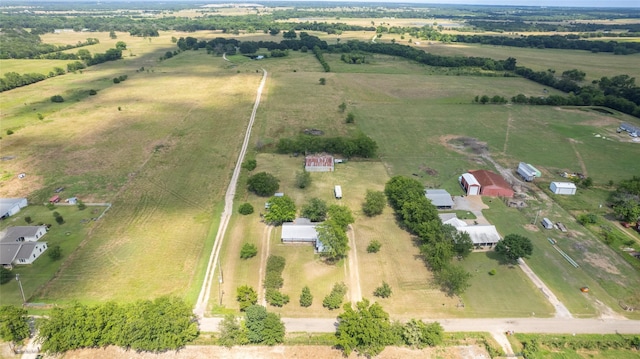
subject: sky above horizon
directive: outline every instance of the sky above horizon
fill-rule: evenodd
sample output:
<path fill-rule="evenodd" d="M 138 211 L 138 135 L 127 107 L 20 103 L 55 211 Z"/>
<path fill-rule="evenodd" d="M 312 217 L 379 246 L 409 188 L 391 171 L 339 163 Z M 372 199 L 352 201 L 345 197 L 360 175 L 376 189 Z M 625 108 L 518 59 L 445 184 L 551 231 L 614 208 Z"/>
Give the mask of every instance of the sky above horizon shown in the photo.
<path fill-rule="evenodd" d="M 365 2 L 386 3 L 409 3 L 432 4 L 478 5 L 520 6 L 551 7 L 585 7 L 608 8 L 622 7 L 625 8 L 640 8 L 640 0 L 613 0 L 609 1 L 595 0 L 322 0 L 325 2 L 346 2 L 361 3 Z M 268 3 L 270 0 L 261 1 L 259 0 L 213 0 L 209 3 Z M 170 2 L 187 1 L 192 2 L 195 0 L 132 0 L 130 1 L 165 2 Z M 41 0 L 45 2 L 50 1 L 85 2 L 88 0 Z M 312 1 L 316 2 L 320 0 L 271 0 L 272 1 L 280 1 L 303 2 Z M 94 0 L 97 2 L 121 2 L 129 0 Z M 200 0 L 205 4 L 208 0 Z"/>

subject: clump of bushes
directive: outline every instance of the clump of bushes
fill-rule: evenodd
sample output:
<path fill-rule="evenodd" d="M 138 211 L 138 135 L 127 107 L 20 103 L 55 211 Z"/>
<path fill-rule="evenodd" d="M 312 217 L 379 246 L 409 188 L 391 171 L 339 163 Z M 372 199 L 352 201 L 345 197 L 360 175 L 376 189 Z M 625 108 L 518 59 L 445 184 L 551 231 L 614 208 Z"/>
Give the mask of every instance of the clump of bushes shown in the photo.
<path fill-rule="evenodd" d="M 377 253 L 381 248 L 381 244 L 380 242 L 376 240 L 372 240 L 367 247 L 367 252 L 370 253 Z"/>
<path fill-rule="evenodd" d="M 253 244 L 249 243 L 245 243 L 242 248 L 240 254 L 240 258 L 243 259 L 248 259 L 253 257 L 257 255 L 258 251 L 257 247 Z"/>
<path fill-rule="evenodd" d="M 283 285 L 282 273 L 286 262 L 284 257 L 278 256 L 270 256 L 267 261 L 265 284 L 264 284 L 266 291 L 265 298 L 268 303 L 273 306 L 281 307 L 289 302 L 290 300 L 289 296 L 281 293 L 279 290 Z"/>
<path fill-rule="evenodd" d="M 64 102 L 64 98 L 60 95 L 55 95 L 50 98 L 51 102 L 57 103 L 61 103 Z"/>
<path fill-rule="evenodd" d="M 323 307 L 327 308 L 331 310 L 337 309 L 341 307 L 344 300 L 344 297 L 347 292 L 347 287 L 344 283 L 340 282 L 335 284 L 334 285 L 330 294 L 326 296 L 323 300 Z"/>
<path fill-rule="evenodd" d="M 239 206 L 238 212 L 243 215 L 248 215 L 253 213 L 254 211 L 254 207 L 249 203 L 243 203 L 243 204 Z"/>

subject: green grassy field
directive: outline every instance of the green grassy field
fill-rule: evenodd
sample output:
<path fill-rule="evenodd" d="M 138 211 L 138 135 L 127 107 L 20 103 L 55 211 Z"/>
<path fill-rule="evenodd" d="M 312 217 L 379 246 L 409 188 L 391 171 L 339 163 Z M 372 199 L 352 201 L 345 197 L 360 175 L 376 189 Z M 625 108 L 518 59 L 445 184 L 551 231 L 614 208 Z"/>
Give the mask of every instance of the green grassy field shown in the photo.
<path fill-rule="evenodd" d="M 604 76 L 610 77 L 627 73 L 630 77 L 640 78 L 640 71 L 635 64 L 640 60 L 640 54 L 620 56 L 609 53 L 592 53 L 587 51 L 575 50 L 521 48 L 513 47 L 457 43 L 453 44 L 443 44 L 437 43 L 430 45 L 423 41 L 419 47 L 431 53 L 449 56 L 476 56 L 497 59 L 516 58 L 518 65 L 527 67 L 538 71 L 555 70 L 557 74 L 573 69 L 578 69 L 586 73 L 586 82 L 599 79 Z"/>
<path fill-rule="evenodd" d="M 471 102 L 476 95 L 542 95 L 543 86 L 518 78 L 471 76 L 374 54 L 367 65 L 344 65 L 334 53 L 325 55 L 334 72 L 325 73 L 312 53 L 291 52 L 289 57 L 256 61 L 233 55 L 231 64 L 203 52 L 188 51 L 162 63 L 157 58 L 175 47 L 170 38 L 195 35 L 165 32 L 158 38 L 146 39 L 120 34 L 114 41 L 105 33 L 91 33 L 102 41 L 91 52 L 112 48 L 116 41 L 127 41 L 128 49 L 123 60 L 91 67 L 81 73 L 69 74 L 11 91 L 1 98 L 0 130 L 13 129 L 15 133 L 2 139 L 3 156 L 15 157 L 2 163 L 1 196 L 28 196 L 32 202 L 43 202 L 59 185 L 85 201 L 113 202 L 110 213 L 78 239 L 55 279 L 39 289 L 37 283 L 30 286 L 32 301 L 50 302 L 128 300 L 171 294 L 195 301 L 217 229 L 223 194 L 234 166 L 263 68 L 270 71 L 250 146 L 267 151 L 256 156 L 259 171 L 269 171 L 281 179 L 281 189 L 301 206 L 313 195 L 334 204 L 332 186 L 341 184 L 346 197 L 341 201 L 356 214 L 355 232 L 363 297 L 369 297 L 382 280 L 389 282 L 395 295 L 379 301 L 395 316 L 528 316 L 530 311 L 545 317 L 552 311 L 520 271 L 500 265 L 492 255 L 474 254 L 462 264 L 474 274 L 471 290 L 463 297 L 464 309 L 436 288 L 409 235 L 398 227 L 390 210 L 371 220 L 361 215 L 360 207 L 367 189 L 381 189 L 392 174 L 415 175 L 426 186 L 447 188 L 452 194 L 462 194 L 456 178 L 467 169 L 492 167 L 485 159 L 451 145 L 456 137 L 473 137 L 486 144 L 489 154 L 504 166 L 515 167 L 519 161 L 530 162 L 543 172 L 545 181 L 554 179 L 559 170 L 582 171 L 583 166 L 598 186 L 628 177 L 637 167 L 638 145 L 614 133 L 619 122 L 638 122 L 624 115 L 548 107 L 479 105 Z M 534 201 L 527 210 L 518 211 L 494 202 L 486 214 L 502 234 L 521 233 L 532 237 L 536 252 L 528 262 L 576 316 L 594 316 L 599 310 L 596 299 L 612 308 L 638 284 L 638 272 L 573 222 L 571 215 L 556 205 Z M 378 142 L 380 161 L 348 162 L 332 173 L 313 174 L 313 185 L 305 191 L 294 188 L 295 172 L 302 168 L 302 158 L 271 154 L 272 145 L 280 138 L 296 135 L 306 128 L 321 129 L 327 136 L 348 135 L 362 131 Z M 345 263 L 329 266 L 314 255 L 311 247 L 281 245 L 278 228 L 271 230 L 270 253 L 287 257 L 283 292 L 291 296 L 291 304 L 275 311 L 286 316 L 334 316 L 320 304 L 335 282 L 346 281 Z M 238 251 L 246 241 L 260 245 L 266 227 L 258 219 L 265 200 L 239 190 L 235 205 L 247 201 L 257 210 L 253 215 L 233 218 L 222 251 L 223 286 L 212 288 L 209 311 L 217 314 L 236 310 L 235 287 L 245 284 L 258 286 L 259 256 L 242 262 Z M 582 265 L 573 269 L 546 241 L 547 234 L 523 227 L 539 209 L 569 226 L 571 237 L 559 236 L 559 246 Z M 573 211 L 600 202 L 606 194 L 593 189 L 593 196 L 575 197 Z M 302 286 L 309 285 L 315 300 L 311 308 L 301 309 L 297 302 Z M 383 242 L 382 251 L 374 256 L 364 250 L 372 238 Z M 60 35 L 46 40 L 59 43 L 78 41 L 77 37 Z M 68 99 L 62 104 L 52 104 L 47 99 L 57 93 Z M 128 80 L 114 86 L 112 77 L 127 73 Z M 197 38 L 221 37 L 220 32 L 201 32 Z M 269 35 L 245 34 L 241 39 L 266 39 Z M 347 112 L 355 114 L 355 124 L 344 123 Z M 576 290 L 586 284 L 592 289 L 587 296 Z M 502 304 L 488 308 L 479 298 Z M 337 110 L 342 101 L 348 106 L 345 114 Z M 485 272 L 495 268 L 499 274 L 490 278 Z M 24 171 L 28 176 L 20 182 L 15 175 Z M 97 96 L 87 96 L 88 89 L 98 89 Z M 218 291 L 224 291 L 221 306 Z"/>

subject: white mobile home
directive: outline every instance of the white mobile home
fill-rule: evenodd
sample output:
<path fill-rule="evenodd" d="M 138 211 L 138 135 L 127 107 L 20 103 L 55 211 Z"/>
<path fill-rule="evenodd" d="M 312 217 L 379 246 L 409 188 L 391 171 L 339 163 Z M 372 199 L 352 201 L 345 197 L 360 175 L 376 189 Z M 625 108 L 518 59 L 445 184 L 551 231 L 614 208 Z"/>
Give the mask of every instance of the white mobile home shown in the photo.
<path fill-rule="evenodd" d="M 336 199 L 341 199 L 342 197 L 342 190 L 340 185 L 336 185 L 334 188 L 334 194 Z"/>
<path fill-rule="evenodd" d="M 547 218 L 543 218 L 543 221 L 542 219 L 541 223 L 545 229 L 553 229 L 553 223 Z"/>
<path fill-rule="evenodd" d="M 576 194 L 576 190 L 577 188 L 575 184 L 571 182 L 551 182 L 550 186 L 550 190 L 555 194 L 568 195 L 574 195 Z"/>

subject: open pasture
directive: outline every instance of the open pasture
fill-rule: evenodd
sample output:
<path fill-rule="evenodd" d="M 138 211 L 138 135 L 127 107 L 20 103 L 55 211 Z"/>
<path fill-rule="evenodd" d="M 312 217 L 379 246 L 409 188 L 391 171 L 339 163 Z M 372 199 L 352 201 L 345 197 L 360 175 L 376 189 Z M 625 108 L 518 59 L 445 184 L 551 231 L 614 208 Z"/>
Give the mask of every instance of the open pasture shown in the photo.
<path fill-rule="evenodd" d="M 236 158 L 261 74 L 231 70 L 221 58 L 215 58 L 203 52 L 182 54 L 163 62 L 156 61 L 165 51 L 176 49 L 168 37 L 164 45 L 140 44 L 146 53 L 119 61 L 95 66 L 80 74 L 70 74 L 11 91 L 12 97 L 47 98 L 52 94 L 100 85 L 97 95 L 63 103 L 46 115 L 44 121 L 24 122 L 15 135 L 3 138 L 3 152 L 17 157 L 4 163 L 9 173 L 26 172 L 38 187 L 26 186 L 14 179 L 2 183 L 3 195 L 30 194 L 31 200 L 44 201 L 55 186 L 65 185 L 68 191 L 86 201 L 97 200 L 113 203 L 112 209 L 83 240 L 81 247 L 68 258 L 56 278 L 34 295 L 36 301 L 79 301 L 130 300 L 168 294 L 183 296 L 192 301 L 203 274 L 197 271 L 213 239 L 208 235 Z M 127 74 L 129 78 L 117 86 L 109 80 L 118 74 Z M 10 107 L 9 111 L 19 114 L 22 109 Z M 142 66 L 150 71 L 136 72 Z"/>

